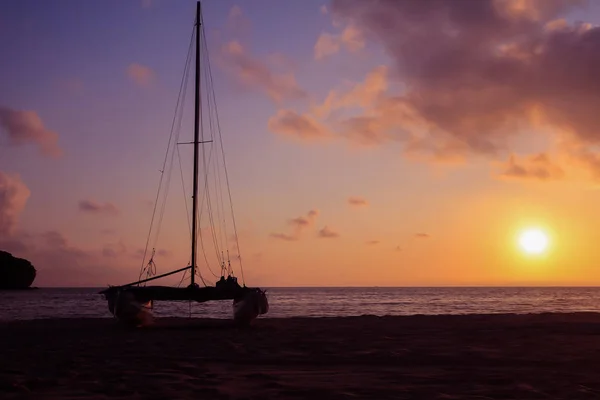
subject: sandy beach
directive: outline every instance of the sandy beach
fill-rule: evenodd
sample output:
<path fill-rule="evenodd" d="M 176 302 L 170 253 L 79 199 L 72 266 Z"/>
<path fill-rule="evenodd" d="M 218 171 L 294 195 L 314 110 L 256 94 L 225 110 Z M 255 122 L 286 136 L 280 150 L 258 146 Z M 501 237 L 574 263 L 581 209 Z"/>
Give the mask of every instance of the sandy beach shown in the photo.
<path fill-rule="evenodd" d="M 234 328 L 229 321 L 209 320 L 163 320 L 151 328 L 129 330 L 118 327 L 112 319 L 73 319 L 0 322 L 0 391 L 2 399 L 182 399 L 186 398 L 225 399 L 501 399 L 600 399 L 600 377 L 597 370 L 600 359 L 600 314 L 571 314 L 378 317 L 263 319 L 246 329 Z"/>

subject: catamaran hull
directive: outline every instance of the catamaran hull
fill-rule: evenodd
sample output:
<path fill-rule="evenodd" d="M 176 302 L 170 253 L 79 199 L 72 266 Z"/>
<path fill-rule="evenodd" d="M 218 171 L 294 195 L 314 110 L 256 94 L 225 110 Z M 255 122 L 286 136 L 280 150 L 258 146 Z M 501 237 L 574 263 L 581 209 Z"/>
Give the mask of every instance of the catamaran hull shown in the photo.
<path fill-rule="evenodd" d="M 109 311 L 120 321 L 128 325 L 137 326 L 145 326 L 153 323 L 152 306 L 153 302 L 151 300 L 147 302 L 141 302 L 136 299 L 133 294 L 127 291 L 118 291 L 105 295 L 108 302 Z"/>
<path fill-rule="evenodd" d="M 234 299 L 233 304 L 233 313 L 234 321 L 239 324 L 246 325 L 250 323 L 260 315 L 268 313 L 269 307 L 268 300 L 265 292 L 259 289 L 255 289 L 246 293 L 244 296 L 238 299 Z"/>
<path fill-rule="evenodd" d="M 200 302 L 233 299 L 233 318 L 236 323 L 246 325 L 259 316 L 268 312 L 269 304 L 265 291 L 258 288 L 243 288 L 235 284 L 236 286 L 209 287 L 199 288 L 195 287 L 177 288 L 160 286 L 148 287 L 111 287 L 101 292 L 108 301 L 109 310 L 119 321 L 128 325 L 139 326 L 149 325 L 153 322 L 152 309 L 153 301 L 193 301 Z"/>

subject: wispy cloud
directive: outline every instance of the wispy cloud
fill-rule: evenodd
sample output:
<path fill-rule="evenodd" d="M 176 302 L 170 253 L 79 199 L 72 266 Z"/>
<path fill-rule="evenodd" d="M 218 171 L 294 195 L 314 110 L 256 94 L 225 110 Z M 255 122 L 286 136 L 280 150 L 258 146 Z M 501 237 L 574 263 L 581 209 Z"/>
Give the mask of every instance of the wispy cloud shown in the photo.
<path fill-rule="evenodd" d="M 425 239 L 430 238 L 430 235 L 426 233 L 416 233 L 414 236 L 417 238 L 421 239 Z"/>
<path fill-rule="evenodd" d="M 355 25 L 349 25 L 344 28 L 342 32 L 338 34 L 334 34 L 326 32 L 321 33 L 314 46 L 314 57 L 317 61 L 337 53 L 343 48 L 351 52 L 356 52 L 365 47 L 365 39 L 363 34 Z M 328 11 L 325 7 L 325 13 Z"/>
<path fill-rule="evenodd" d="M 348 198 L 348 204 L 352 206 L 361 207 L 368 206 L 369 204 L 367 200 L 363 198 L 359 197 L 355 197 L 353 196 Z"/>
<path fill-rule="evenodd" d="M 279 110 L 277 114 L 268 120 L 268 127 L 271 132 L 305 141 L 321 141 L 332 137 L 331 132 L 319 122 L 309 115 L 305 114 L 298 114 L 292 110 Z"/>
<path fill-rule="evenodd" d="M 117 242 L 119 243 L 114 243 L 105 245 L 102 251 L 102 255 L 105 257 L 113 258 L 119 256 L 125 255 L 127 251 L 127 246 L 121 241 Z"/>
<path fill-rule="evenodd" d="M 306 92 L 300 88 L 293 73 L 276 73 L 269 68 L 260 58 L 253 57 L 242 45 L 239 41 L 233 40 L 226 44 L 221 49 L 221 57 L 225 60 L 225 65 L 235 76 L 238 81 L 246 87 L 259 90 L 263 92 L 272 100 L 277 103 L 287 100 L 303 99 L 307 96 Z"/>
<path fill-rule="evenodd" d="M 0 134 L 2 130 L 8 139 L 8 144 L 15 146 L 30 144 L 35 144 L 39 146 L 40 151 L 43 155 L 55 158 L 62 156 L 64 152 L 58 145 L 58 134 L 46 128 L 37 113 L 33 111 L 22 111 L 0 106 Z"/>
<path fill-rule="evenodd" d="M 19 217 L 24 209 L 31 192 L 21 179 L 20 175 L 16 174 L 10 174 L 0 171 L 0 237 L 6 237 L 12 234 L 18 222 Z"/>
<path fill-rule="evenodd" d="M 77 94 L 82 93 L 85 87 L 85 85 L 82 79 L 78 78 L 72 78 L 66 80 L 62 82 L 62 86 L 67 89 L 67 91 L 71 93 L 72 94 Z"/>
<path fill-rule="evenodd" d="M 230 9 L 227 17 L 226 26 L 228 32 L 234 37 L 247 37 L 251 34 L 252 24 L 251 22 L 244 13 L 242 9 L 239 5 L 233 5 Z"/>
<path fill-rule="evenodd" d="M 500 176 L 504 178 L 528 180 L 539 180 L 543 181 L 554 180 L 559 180 L 565 177 L 565 173 L 563 169 L 554 163 L 547 154 L 541 153 L 540 154 L 532 155 L 520 160 L 513 153 L 510 157 L 508 162 L 504 165 Z"/>
<path fill-rule="evenodd" d="M 336 238 L 340 236 L 340 234 L 327 226 L 326 226 L 320 230 L 319 231 L 318 236 L 321 238 Z"/>
<path fill-rule="evenodd" d="M 303 231 L 312 226 L 313 226 L 319 214 L 319 210 L 313 209 L 308 212 L 305 216 L 301 216 L 288 220 L 288 225 L 292 226 L 292 233 L 288 234 L 284 233 L 271 233 L 270 237 L 286 241 L 298 241 Z"/>
<path fill-rule="evenodd" d="M 153 7 L 155 4 L 156 0 L 140 0 L 141 7 L 144 9 L 148 9 Z"/>
<path fill-rule="evenodd" d="M 79 200 L 78 207 L 80 211 L 94 214 L 105 215 L 110 215 L 114 216 L 119 214 L 118 208 L 113 204 L 109 202 L 101 203 L 97 202 L 93 200 L 86 199 L 84 200 Z"/>
<path fill-rule="evenodd" d="M 286 241 L 296 241 L 300 238 L 296 236 L 283 233 L 272 233 L 271 232 L 270 237 Z"/>
<path fill-rule="evenodd" d="M 147 87 L 153 84 L 156 78 L 155 72 L 149 67 L 142 65 L 138 63 L 133 63 L 128 66 L 126 71 L 129 78 L 133 80 L 138 86 L 143 87 Z"/>

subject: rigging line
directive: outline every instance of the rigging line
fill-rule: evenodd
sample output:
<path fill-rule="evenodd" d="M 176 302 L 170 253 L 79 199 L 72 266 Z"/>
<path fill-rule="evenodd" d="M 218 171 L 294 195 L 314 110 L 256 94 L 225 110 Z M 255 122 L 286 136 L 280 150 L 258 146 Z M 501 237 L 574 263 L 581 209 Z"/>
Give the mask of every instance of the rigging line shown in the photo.
<path fill-rule="evenodd" d="M 166 164 L 173 134 L 173 128 L 174 126 L 181 95 L 185 80 L 185 72 L 188 68 L 189 60 L 191 56 L 191 51 L 194 35 L 194 30 L 193 28 L 185 64 L 184 67 L 184 73 L 181 82 L 174 114 L 172 124 L 171 131 L 169 136 L 168 145 L 165 154 L 161 175 L 157 192 L 151 220 L 148 234 L 144 251 L 139 280 L 141 277 L 145 263 L 145 259 L 151 235 L 159 197 Z"/>
<path fill-rule="evenodd" d="M 213 172 L 214 180 L 216 208 L 217 215 L 216 218 L 219 223 L 221 219 L 221 208 L 219 202 L 219 191 L 217 178 L 218 174 L 218 165 L 217 158 L 213 156 L 212 161 L 214 161 L 214 174 Z M 219 237 L 217 239 L 222 252 L 223 246 L 223 242 L 222 234 L 223 236 L 223 231 L 220 226 L 217 225 L 219 231 L 214 233 Z M 211 127 L 211 138 L 213 137 L 212 132 L 212 119 L 209 119 Z"/>
<path fill-rule="evenodd" d="M 215 248 L 216 257 L 220 265 L 222 265 L 224 261 L 219 252 L 219 248 L 213 214 L 212 205 L 208 175 L 209 175 L 209 170 L 214 148 L 212 145 L 210 148 L 208 163 L 206 161 L 206 151 L 204 146 L 203 149 L 203 155 L 205 187 L 205 191 L 207 194 L 207 208 L 212 237 Z M 208 78 L 207 81 L 207 102 L 209 110 L 209 127 L 211 122 L 210 115 L 210 101 L 208 83 Z M 202 34 L 201 39 L 203 39 L 203 49 L 206 50 L 206 39 L 205 34 Z M 204 130 L 202 130 L 202 136 L 204 139 Z"/>
<path fill-rule="evenodd" d="M 218 277 L 212 270 L 210 266 L 204 245 L 202 233 L 202 230 L 200 230 L 199 235 L 201 247 L 203 254 L 207 267 L 213 276 L 214 275 L 217 279 Z M 202 194 L 202 198 L 200 208 L 200 212 L 198 226 L 200 225 L 201 217 L 205 199 L 206 199 L 206 195 L 207 191 L 205 189 Z"/>
<path fill-rule="evenodd" d="M 160 213 L 159 221 L 155 237 L 154 244 L 155 248 L 158 240 L 166 207 L 166 206 L 172 174 L 175 153 L 174 149 L 178 146 L 174 146 L 171 154 L 170 163 L 168 169 L 167 179 L 165 192 L 163 201 Z M 179 138 L 181 132 L 181 128 L 183 115 L 183 105 L 185 102 L 185 98 L 187 91 L 187 85 L 184 87 L 181 111 L 179 115 L 178 125 L 176 129 L 175 142 L 177 142 Z M 186 82 L 189 77 L 189 73 L 190 69 L 188 67 L 186 78 Z"/>
<path fill-rule="evenodd" d="M 214 217 L 213 219 L 212 205 L 211 201 L 208 174 L 208 168 L 205 168 L 206 171 L 205 176 L 205 191 L 209 194 L 206 196 L 207 200 L 207 207 L 209 222 L 211 229 L 211 234 L 213 241 L 218 262 L 221 264 L 222 260 L 219 253 L 218 242 L 215 232 Z M 210 165 L 210 160 L 212 157 L 213 151 L 211 146 L 211 150 L 209 154 L 209 167 Z"/>
<path fill-rule="evenodd" d="M 218 242 L 215 235 L 215 228 L 212 208 L 211 195 L 208 176 L 209 174 L 210 161 L 212 158 L 213 151 L 213 147 L 211 146 L 208 163 L 208 165 L 206 161 L 206 152 L 204 146 L 203 149 L 204 179 L 204 187 L 206 196 L 207 206 L 207 211 L 213 244 L 215 246 L 215 250 L 218 261 L 220 265 L 222 262 L 219 255 L 218 246 Z"/>
<path fill-rule="evenodd" d="M 221 147 L 225 175 L 231 212 L 236 244 L 242 279 L 243 284 L 245 285 L 245 281 L 243 269 L 242 260 L 239 243 L 239 238 L 237 232 L 233 205 L 230 187 L 223 145 L 219 118 L 217 108 L 215 111 L 217 125 Z M 212 74 L 210 60 L 206 63 L 209 71 L 210 81 L 213 82 L 213 78 Z M 206 56 L 209 60 L 209 52 L 208 47 L 206 44 L 206 35 L 203 35 L 204 40 L 206 49 L 205 50 Z M 213 89 L 212 93 L 213 99 L 215 105 L 217 104 L 215 91 Z M 213 85 L 214 88 L 214 82 Z"/>
<path fill-rule="evenodd" d="M 202 153 L 204 173 L 204 179 L 205 195 L 204 197 L 207 201 L 207 209 L 213 242 L 218 262 L 221 264 L 222 262 L 219 255 L 218 246 L 218 241 L 216 240 L 214 222 L 212 211 L 210 192 L 208 182 L 208 178 L 210 161 L 212 157 L 213 149 L 212 145 L 209 154 L 209 162 L 207 167 L 206 154 L 206 149 L 204 145 L 202 148 Z M 199 108 L 201 132 L 201 139 L 204 143 L 204 118 L 202 104 L 202 99 L 201 95 L 199 99 L 200 103 Z M 200 39 L 204 39 L 203 43 L 206 43 L 203 22 L 201 18 L 201 26 Z M 207 46 L 202 46 L 205 51 Z"/>
<path fill-rule="evenodd" d="M 210 266 L 206 252 L 206 250 L 204 244 L 202 233 L 202 229 L 200 229 L 199 235 L 201 248 L 206 265 L 208 269 L 215 278 L 217 278 L 219 277 L 215 274 Z"/>
<path fill-rule="evenodd" d="M 204 71 L 205 75 L 205 79 L 207 87 L 207 95 L 208 121 L 209 125 L 210 137 L 211 141 L 214 141 L 214 134 L 212 113 L 212 109 L 209 95 L 210 87 L 206 68 Z M 218 188 L 217 184 L 218 164 L 216 161 L 216 157 L 212 158 L 212 153 L 215 147 L 211 146 L 211 152 L 209 160 L 209 167 L 211 166 L 210 164 L 211 158 L 214 162 L 215 172 L 214 176 L 215 180 L 215 187 L 217 199 L 217 221 L 221 219 L 221 214 L 218 199 Z M 219 228 L 218 240 L 222 250 L 223 247 L 222 232 Z M 223 261 L 221 258 L 221 264 Z"/>
<path fill-rule="evenodd" d="M 212 274 L 215 275 L 209 265 L 208 262 L 204 249 L 203 241 L 202 236 L 202 230 L 200 227 L 199 236 L 201 244 L 201 249 L 202 249 L 207 267 Z M 205 281 L 198 267 L 195 270 L 195 274 L 197 274 L 204 285 L 207 286 Z M 200 226 L 199 221 L 197 218 L 197 222 L 196 226 Z M 198 218 L 198 216 L 194 216 L 192 217 Z"/>
<path fill-rule="evenodd" d="M 214 147 L 211 146 L 211 151 L 210 149 L 209 157 L 208 166 L 205 167 L 206 172 L 205 175 L 205 189 L 208 194 L 207 197 L 207 205 L 209 221 L 211 227 L 211 231 L 214 247 L 215 245 L 215 251 L 219 262 L 221 265 L 223 261 L 220 256 L 219 251 L 218 240 L 216 234 L 216 230 L 214 222 L 214 218 L 213 214 L 211 197 L 208 176 L 209 172 L 210 162 L 212 158 L 213 152 Z"/>
<path fill-rule="evenodd" d="M 190 241 L 192 235 L 191 228 L 191 224 L 188 205 L 184 178 L 183 171 L 179 149 L 177 146 L 177 155 L 180 171 L 182 186 L 184 197 L 184 201 L 186 212 L 186 216 L 188 223 L 188 229 L 190 237 Z"/>
<path fill-rule="evenodd" d="M 227 230 L 227 224 L 225 216 L 225 208 L 223 198 L 223 194 L 222 183 L 218 159 L 218 155 L 213 157 L 211 152 L 210 156 L 214 160 L 215 176 L 214 176 L 216 195 L 215 193 L 217 208 L 217 220 L 223 222 L 223 227 L 219 226 L 218 238 L 221 248 L 220 256 L 221 264 L 221 275 L 223 275 L 226 269 L 228 275 L 232 275 L 232 271 L 229 254 L 229 240 Z M 205 77 L 208 87 L 207 92 L 209 113 L 209 123 L 211 134 L 211 139 L 214 143 L 215 136 L 214 132 L 213 109 L 216 113 L 216 103 L 209 101 L 211 100 L 208 93 L 214 91 L 213 82 L 211 82 L 208 73 L 208 69 L 205 69 Z M 227 269 L 225 265 L 224 247 L 227 254 Z M 205 63 L 209 62 L 205 54 Z M 210 150 L 214 150 L 213 146 Z"/>
<path fill-rule="evenodd" d="M 227 237 L 227 226 L 225 218 L 224 206 L 221 180 L 220 175 L 218 156 L 213 158 L 214 162 L 215 174 L 214 176 L 215 184 L 217 207 L 217 220 L 223 222 L 223 228 L 219 227 L 219 239 L 222 253 L 224 247 L 228 252 L 229 248 Z M 211 135 L 211 140 L 215 140 L 214 130 L 213 115 L 211 111 L 216 108 L 216 104 L 211 103 L 208 93 L 214 89 L 209 81 L 208 70 L 205 68 L 205 79 L 209 88 L 207 90 L 207 99 L 209 111 L 209 124 Z M 224 260 L 223 253 L 221 257 L 223 264 Z M 208 64 L 208 59 L 205 60 Z"/>
<path fill-rule="evenodd" d="M 200 240 L 201 248 L 204 258 L 207 267 L 211 274 L 216 278 L 220 277 L 219 276 L 215 274 L 210 266 L 204 245 L 202 234 L 199 235 Z"/>
<path fill-rule="evenodd" d="M 203 255 L 207 268 L 214 277 L 219 278 L 213 271 L 208 260 L 205 247 L 202 233 L 202 229 L 200 229 L 199 234 L 201 248 Z M 202 194 L 201 203 L 199 208 L 200 212 L 193 218 L 197 218 L 197 226 L 201 226 L 200 225 L 204 203 L 206 196 L 207 192 L 205 189 Z M 204 150 L 204 145 L 203 148 Z"/>
<path fill-rule="evenodd" d="M 176 286 L 179 287 L 180 287 L 184 280 L 187 275 L 188 270 L 184 271 L 184 273 L 178 285 Z"/>

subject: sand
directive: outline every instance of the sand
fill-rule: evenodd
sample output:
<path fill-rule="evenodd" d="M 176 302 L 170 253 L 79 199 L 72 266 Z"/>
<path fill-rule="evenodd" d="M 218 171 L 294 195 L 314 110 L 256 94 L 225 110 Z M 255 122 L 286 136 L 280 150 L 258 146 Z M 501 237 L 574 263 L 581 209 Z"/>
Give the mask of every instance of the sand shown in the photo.
<path fill-rule="evenodd" d="M 111 319 L 80 319 L 46 320 L 0 323 L 0 399 L 287 399 L 520 399 L 600 399 L 600 314 L 544 314 L 539 315 L 444 316 L 258 319 L 252 327 L 244 329 L 232 327 L 229 322 L 204 320 L 164 320 L 156 327 L 131 330 L 120 328 Z"/>

